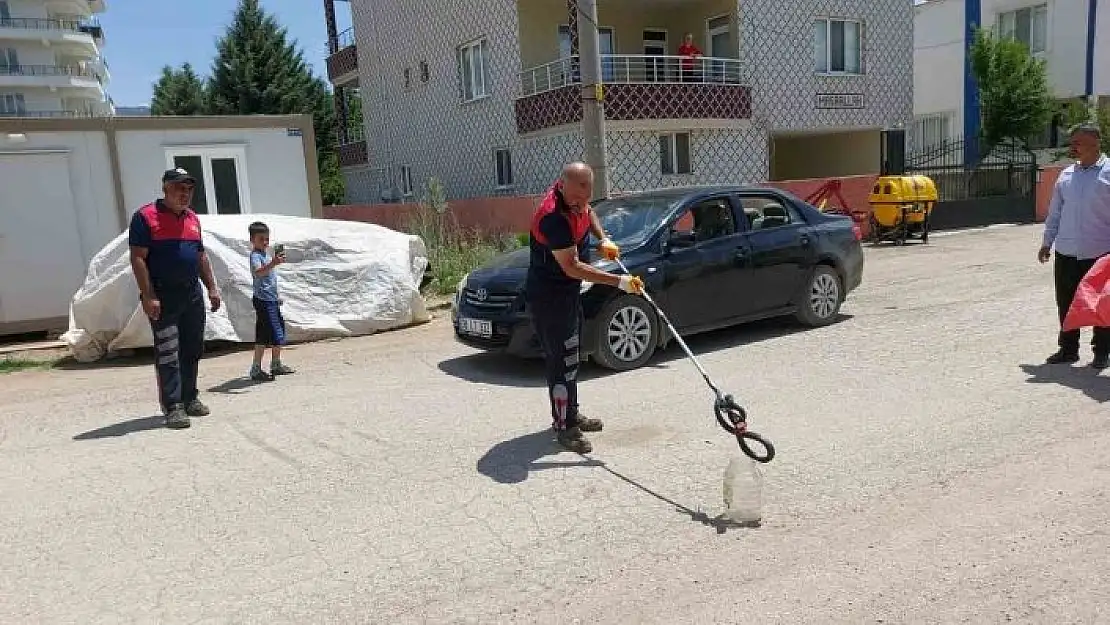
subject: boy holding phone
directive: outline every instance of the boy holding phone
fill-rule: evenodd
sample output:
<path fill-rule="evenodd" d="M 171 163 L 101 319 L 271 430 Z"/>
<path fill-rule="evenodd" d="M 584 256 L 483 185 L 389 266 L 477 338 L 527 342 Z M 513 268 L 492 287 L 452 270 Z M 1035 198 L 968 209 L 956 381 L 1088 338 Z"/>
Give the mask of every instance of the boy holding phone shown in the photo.
<path fill-rule="evenodd" d="M 276 375 L 293 374 L 294 370 L 281 362 L 281 347 L 286 344 L 285 325 L 280 308 L 281 303 L 278 294 L 277 279 L 274 269 L 285 262 L 284 246 L 277 245 L 272 256 L 267 253 L 269 245 L 269 227 L 261 222 L 254 222 L 248 227 L 252 248 L 250 255 L 250 265 L 253 278 L 253 303 L 256 313 L 256 342 L 253 361 L 249 374 L 250 379 L 257 381 L 272 381 Z M 271 350 L 271 363 L 269 374 L 262 369 L 262 359 L 268 346 Z"/>

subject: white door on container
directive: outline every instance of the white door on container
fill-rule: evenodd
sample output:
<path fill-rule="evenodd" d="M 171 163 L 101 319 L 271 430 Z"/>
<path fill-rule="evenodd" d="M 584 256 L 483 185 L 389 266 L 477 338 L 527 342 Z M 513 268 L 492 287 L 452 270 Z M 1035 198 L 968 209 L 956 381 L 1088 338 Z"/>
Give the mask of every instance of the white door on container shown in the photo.
<path fill-rule="evenodd" d="M 85 279 L 87 268 L 81 243 L 80 226 L 70 182 L 68 154 L 58 153 L 0 154 L 0 234 L 0 324 L 68 316 L 70 300 Z M 111 211 L 110 218 L 115 219 L 114 206 L 97 208 Z M 97 204 L 89 198 L 90 208 Z"/>

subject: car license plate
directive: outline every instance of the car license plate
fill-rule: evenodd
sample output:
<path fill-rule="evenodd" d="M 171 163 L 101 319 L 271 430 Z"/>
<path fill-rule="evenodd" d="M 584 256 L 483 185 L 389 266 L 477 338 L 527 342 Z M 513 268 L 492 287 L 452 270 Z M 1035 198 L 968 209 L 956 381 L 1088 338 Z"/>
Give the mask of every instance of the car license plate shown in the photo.
<path fill-rule="evenodd" d="M 492 335 L 492 324 L 489 320 L 484 320 L 464 318 L 459 318 L 459 329 L 462 333 L 479 336 L 485 338 L 490 338 Z"/>

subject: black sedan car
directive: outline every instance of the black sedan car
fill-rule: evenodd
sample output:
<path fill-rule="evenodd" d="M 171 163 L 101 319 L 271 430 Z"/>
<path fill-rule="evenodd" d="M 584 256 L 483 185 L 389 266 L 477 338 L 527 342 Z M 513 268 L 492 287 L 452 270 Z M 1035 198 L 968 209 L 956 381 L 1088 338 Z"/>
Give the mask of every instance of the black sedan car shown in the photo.
<path fill-rule="evenodd" d="M 632 274 L 638 275 L 682 336 L 771 317 L 792 315 L 809 327 L 835 322 L 846 295 L 861 284 L 863 264 L 860 230 L 849 217 L 824 213 L 792 195 L 773 188 L 737 186 L 701 186 L 655 190 L 609 198 L 592 205 L 606 231 L 622 249 L 622 260 Z M 527 247 L 503 255 L 470 273 L 458 286 L 452 313 L 455 336 L 460 342 L 478 348 L 526 357 L 542 357 L 523 295 L 529 260 Z M 650 305 L 642 297 L 626 294 L 616 288 L 584 282 L 582 286 L 584 314 L 582 355 L 616 371 L 639 368 L 672 339 Z M 590 259 L 595 266 L 616 273 L 615 264 L 595 256 Z"/>

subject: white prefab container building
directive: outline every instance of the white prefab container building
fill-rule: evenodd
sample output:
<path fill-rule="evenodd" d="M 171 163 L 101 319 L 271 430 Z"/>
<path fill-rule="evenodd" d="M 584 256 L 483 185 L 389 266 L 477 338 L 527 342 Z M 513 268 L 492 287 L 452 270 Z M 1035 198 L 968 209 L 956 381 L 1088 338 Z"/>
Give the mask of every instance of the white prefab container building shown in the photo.
<path fill-rule="evenodd" d="M 212 214 L 261 213 L 322 218 L 322 209 L 314 134 L 310 115 L 290 116 L 186 117 L 132 117 L 65 119 L 0 118 L 0 335 L 66 328 L 70 299 L 84 281 L 89 261 L 106 244 L 127 228 L 133 211 L 161 196 L 161 175 L 167 168 L 182 166 L 199 179 L 193 207 L 199 212 Z"/>

